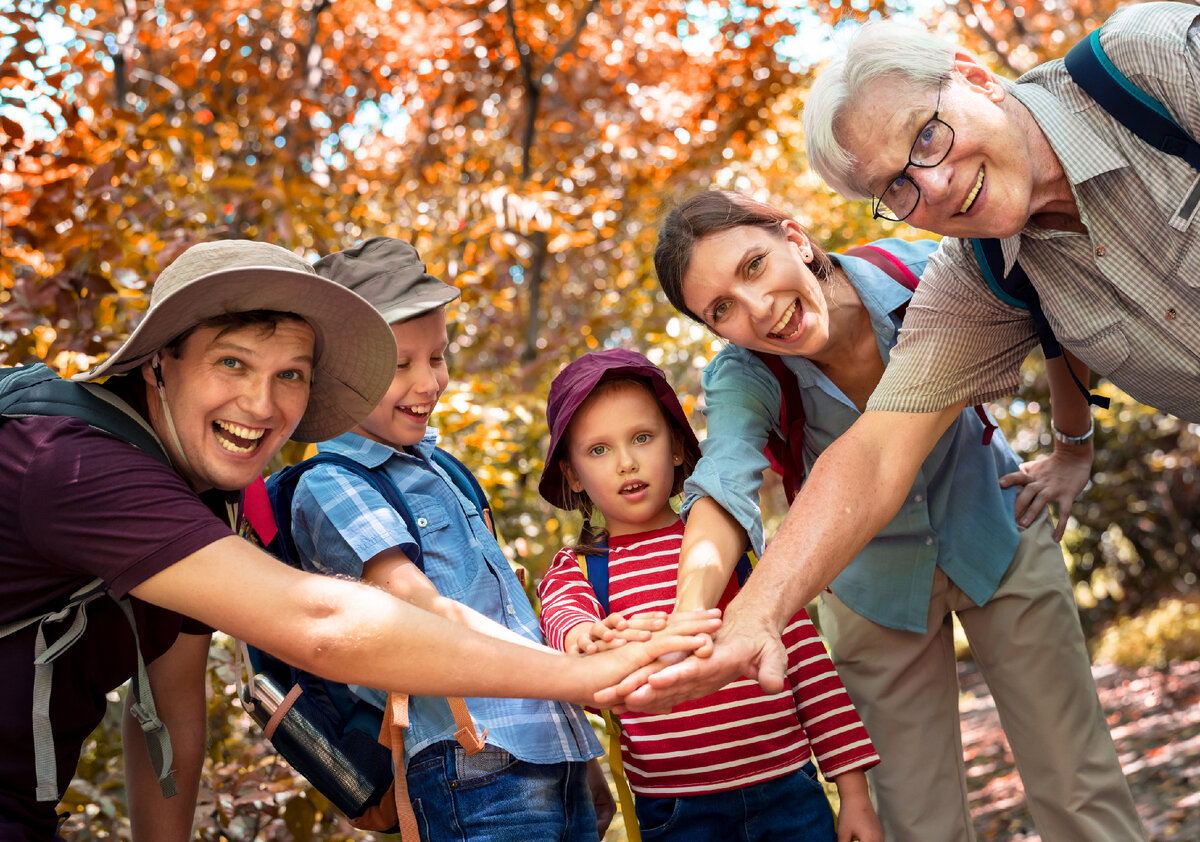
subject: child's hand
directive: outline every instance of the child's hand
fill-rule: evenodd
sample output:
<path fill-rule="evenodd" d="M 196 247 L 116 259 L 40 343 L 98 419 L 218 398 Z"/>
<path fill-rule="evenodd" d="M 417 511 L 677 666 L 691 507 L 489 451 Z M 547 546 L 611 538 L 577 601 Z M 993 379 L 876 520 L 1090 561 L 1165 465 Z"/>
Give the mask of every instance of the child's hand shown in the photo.
<path fill-rule="evenodd" d="M 845 773 L 833 779 L 839 795 L 840 805 L 838 820 L 838 842 L 883 842 L 884 837 L 881 825 L 870 799 L 865 773 L 857 770 Z"/>
<path fill-rule="evenodd" d="M 637 642 L 649 640 L 652 633 L 665 628 L 667 624 L 667 612 L 645 612 L 631 618 L 627 618 L 615 611 L 602 620 L 584 626 L 572 646 L 572 654 L 587 655 L 621 646 L 628 642 Z"/>

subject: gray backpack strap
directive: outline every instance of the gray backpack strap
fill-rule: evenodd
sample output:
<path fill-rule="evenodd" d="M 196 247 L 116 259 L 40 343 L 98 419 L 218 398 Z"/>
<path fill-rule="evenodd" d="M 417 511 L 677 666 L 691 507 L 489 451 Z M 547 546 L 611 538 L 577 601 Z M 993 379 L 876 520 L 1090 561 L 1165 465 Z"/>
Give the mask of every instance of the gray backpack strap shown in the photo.
<path fill-rule="evenodd" d="M 87 627 L 87 606 L 97 598 L 108 595 L 107 584 L 98 577 L 77 589 L 62 608 L 12 622 L 0 628 L 1 639 L 37 622 L 37 632 L 34 649 L 34 676 L 32 702 L 32 727 L 37 801 L 60 801 L 50 708 L 54 660 L 80 639 Z M 166 727 L 157 716 L 131 605 L 127 599 L 116 600 L 129 622 L 136 644 L 138 671 L 133 686 L 136 701 L 131 710 L 143 728 L 150 757 L 164 797 L 175 795 L 177 790 L 170 766 L 173 758 Z M 46 643 L 46 624 L 63 621 L 71 617 L 70 626 L 51 644 Z"/>
<path fill-rule="evenodd" d="M 164 798 L 169 798 L 177 795 L 177 786 L 173 776 L 175 770 L 171 768 L 173 760 L 173 752 L 167 727 L 158 716 L 130 602 L 126 599 L 116 600 L 126 616 L 135 639 L 137 659 L 137 672 L 133 679 L 130 690 L 134 695 L 134 702 L 130 707 L 130 711 L 142 729 L 152 767 Z"/>

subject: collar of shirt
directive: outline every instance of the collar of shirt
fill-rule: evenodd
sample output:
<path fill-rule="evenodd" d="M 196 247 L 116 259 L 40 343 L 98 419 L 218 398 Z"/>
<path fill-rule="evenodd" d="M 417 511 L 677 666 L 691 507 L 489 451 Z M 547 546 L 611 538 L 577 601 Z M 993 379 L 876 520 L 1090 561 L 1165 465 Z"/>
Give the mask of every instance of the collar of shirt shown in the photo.
<path fill-rule="evenodd" d="M 1029 110 L 1062 166 L 1077 204 L 1082 210 L 1084 203 L 1080 201 L 1079 185 L 1103 174 L 1130 167 L 1130 161 L 1108 142 L 1074 109 L 1065 104 L 1059 96 L 1042 85 L 1056 82 L 1048 75 L 1056 71 L 1065 75 L 1065 69 L 1049 67 L 1030 72 L 1012 90 L 1013 96 Z M 1045 229 L 1030 221 L 1019 233 L 1001 241 L 1006 275 L 1017 261 L 1022 236 L 1045 236 Z"/>
<path fill-rule="evenodd" d="M 414 458 L 412 454 L 373 440 L 354 432 L 347 432 L 333 439 L 319 444 L 318 451 L 335 453 L 352 459 L 370 469 L 378 468 L 394 456 Z M 412 447 L 416 454 L 426 461 L 430 461 L 439 439 L 437 428 L 428 427 L 422 441 Z"/>

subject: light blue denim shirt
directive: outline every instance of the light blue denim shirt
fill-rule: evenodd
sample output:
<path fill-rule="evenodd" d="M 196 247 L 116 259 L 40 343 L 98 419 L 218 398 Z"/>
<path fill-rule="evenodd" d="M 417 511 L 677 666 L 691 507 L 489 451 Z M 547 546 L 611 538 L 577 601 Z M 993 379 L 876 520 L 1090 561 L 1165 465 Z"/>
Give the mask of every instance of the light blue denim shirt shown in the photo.
<path fill-rule="evenodd" d="M 987 447 L 981 444 L 984 426 L 972 408 L 967 408 L 943 435 L 921 467 L 910 493 L 897 514 L 831 584 L 836 595 L 858 614 L 887 627 L 924 633 L 935 567 L 940 567 L 977 605 L 988 601 L 1012 560 L 1019 538 L 1013 510 L 1018 489 L 1000 489 L 999 476 L 1017 470 L 1020 463 L 998 430 Z M 707 437 L 702 443 L 702 457 L 686 485 L 685 514 L 698 497 L 711 497 L 744 527 L 755 550 L 761 553 L 765 541 L 757 495 L 768 463 L 763 451 L 770 430 L 782 433 L 779 420 L 782 390 L 766 365 L 749 351 L 729 344 L 707 366 L 702 377 L 706 405 Z M 799 383 L 805 413 L 804 462 L 809 471 L 819 454 L 861 416 L 852 402 L 810 360 L 795 356 L 782 358 Z M 910 292 L 869 262 L 853 257 L 838 258 L 868 311 L 885 365 L 898 333 L 901 315 L 895 312 L 909 300 Z M 937 242 L 888 239 L 875 243 L 900 259 L 919 277 Z M 837 515 L 814 507 L 805 513 L 812 518 Z"/>
<path fill-rule="evenodd" d="M 421 443 L 402 452 L 351 432 L 317 446 L 319 451 L 344 455 L 372 469 L 382 468 L 395 483 L 413 513 L 423 549 L 424 572 L 442 595 L 467 605 L 530 640 L 543 643 L 538 620 L 510 565 L 475 506 L 431 460 L 438 433 L 431 427 Z M 397 547 L 413 558 L 416 542 L 399 514 L 365 481 L 334 466 L 320 465 L 303 474 L 293 500 L 293 535 L 307 570 L 361 579 L 364 563 L 381 552 Z M 576 706 L 545 700 L 469 698 L 466 703 L 477 726 L 488 729 L 487 742 L 531 763 L 580 761 L 599 756 L 601 748 L 582 710 Z M 407 759 L 434 742 L 452 740 L 456 728 L 445 697 L 410 697 L 410 725 L 404 742 Z M 351 688 L 382 708 L 387 694 L 372 688 Z"/>

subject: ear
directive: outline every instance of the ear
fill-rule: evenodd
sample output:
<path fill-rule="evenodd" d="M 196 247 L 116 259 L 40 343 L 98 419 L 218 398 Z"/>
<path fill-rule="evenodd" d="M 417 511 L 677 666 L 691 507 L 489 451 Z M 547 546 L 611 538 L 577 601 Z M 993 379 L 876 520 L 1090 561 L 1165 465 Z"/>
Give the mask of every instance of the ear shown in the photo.
<path fill-rule="evenodd" d="M 781 223 L 781 228 L 787 241 L 795 245 L 800 250 L 801 254 L 808 254 L 808 258 L 805 262 L 811 260 L 812 254 L 812 250 L 809 239 L 798 222 L 789 219 Z"/>
<path fill-rule="evenodd" d="M 673 432 L 672 439 L 673 464 L 676 466 L 682 465 L 684 458 L 684 445 L 680 435 Z"/>
<path fill-rule="evenodd" d="M 584 488 L 582 483 L 579 479 L 572 466 L 569 459 L 561 459 L 559 465 L 567 481 L 569 489 L 577 493 L 584 493 Z"/>
<path fill-rule="evenodd" d="M 983 93 L 994 102 L 998 102 L 1003 99 L 1006 93 L 997 76 L 974 57 L 967 53 L 959 51 L 955 53 L 951 78 L 962 82 L 972 91 Z"/>

